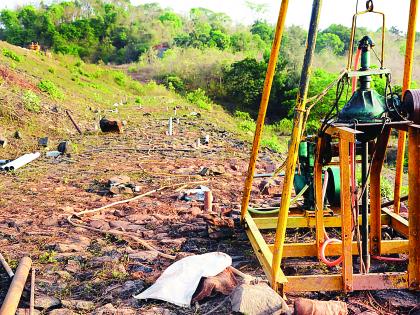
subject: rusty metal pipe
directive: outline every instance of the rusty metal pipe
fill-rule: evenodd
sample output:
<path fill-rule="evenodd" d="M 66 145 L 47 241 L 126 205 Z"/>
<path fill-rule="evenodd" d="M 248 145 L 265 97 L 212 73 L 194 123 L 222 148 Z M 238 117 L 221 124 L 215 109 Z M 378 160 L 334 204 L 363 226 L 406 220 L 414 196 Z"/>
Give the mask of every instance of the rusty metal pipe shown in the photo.
<path fill-rule="evenodd" d="M 23 257 L 20 262 L 12 281 L 12 282 L 2 305 L 0 311 L 0 315 L 14 315 L 18 307 L 21 296 L 32 265 L 32 260 L 28 257 Z"/>

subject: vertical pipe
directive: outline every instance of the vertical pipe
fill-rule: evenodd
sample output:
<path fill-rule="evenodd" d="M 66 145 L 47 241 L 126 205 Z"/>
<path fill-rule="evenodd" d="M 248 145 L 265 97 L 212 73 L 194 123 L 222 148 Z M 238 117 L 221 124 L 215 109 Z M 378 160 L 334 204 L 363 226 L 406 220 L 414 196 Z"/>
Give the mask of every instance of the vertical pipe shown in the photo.
<path fill-rule="evenodd" d="M 403 87 L 403 96 L 405 91 L 410 88 L 412 76 L 414 49 L 416 33 L 417 12 L 418 8 L 418 0 L 411 0 L 410 6 L 409 19 L 406 43 L 405 64 L 404 70 Z M 400 210 L 401 181 L 402 182 L 404 159 L 405 153 L 406 131 L 399 131 L 398 143 L 398 147 L 396 167 L 396 173 L 394 191 L 394 212 L 399 214 Z"/>
<path fill-rule="evenodd" d="M 168 135 L 171 136 L 173 135 L 173 121 L 172 117 L 169 118 L 168 127 Z"/>
<path fill-rule="evenodd" d="M 302 127 L 309 85 L 311 67 L 315 49 L 319 20 L 322 4 L 322 0 L 314 0 L 313 3 L 310 23 L 304 60 L 294 114 L 294 121 L 291 141 L 288 153 L 284 184 L 283 185 L 282 195 L 277 225 L 273 254 L 273 264 L 272 262 L 273 273 L 272 282 L 273 288 L 277 290 L 277 278 L 279 274 L 280 265 L 283 253 L 283 248 L 287 224 L 288 213 L 290 205 L 290 201 L 298 153 L 298 149 L 302 134 Z"/>
<path fill-rule="evenodd" d="M 368 174 L 368 141 L 364 141 L 362 144 L 362 189 L 364 188 L 362 199 L 362 207 L 361 211 L 362 221 L 361 229 L 362 245 L 362 258 L 367 272 L 369 271 L 370 263 L 370 259 L 368 243 L 369 236 L 368 207 L 369 199 Z"/>
<path fill-rule="evenodd" d="M 29 257 L 25 257 L 21 259 L 21 260 L 12 281 L 6 296 L 1 307 L 0 311 L 0 315 L 13 315 L 15 314 L 23 291 L 25 283 L 28 277 L 32 262 Z"/>
<path fill-rule="evenodd" d="M 274 77 L 284 29 L 289 0 L 282 0 L 274 38 L 266 75 L 259 112 L 256 124 L 256 129 L 254 137 L 252 150 L 242 199 L 241 208 L 241 220 L 243 220 L 248 208 L 254 173 L 263 130 L 271 89 Z"/>

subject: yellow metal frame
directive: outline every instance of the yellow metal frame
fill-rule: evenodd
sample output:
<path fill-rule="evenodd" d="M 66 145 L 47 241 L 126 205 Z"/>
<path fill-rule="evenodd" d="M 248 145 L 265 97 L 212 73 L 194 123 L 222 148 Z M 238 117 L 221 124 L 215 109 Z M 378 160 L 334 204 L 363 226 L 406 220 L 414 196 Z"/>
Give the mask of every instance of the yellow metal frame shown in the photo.
<path fill-rule="evenodd" d="M 273 46 L 267 72 L 248 171 L 241 207 L 241 217 L 247 236 L 264 271 L 273 288 L 282 292 L 305 291 L 340 291 L 394 289 L 403 289 L 407 288 L 420 290 L 420 210 L 418 206 L 420 202 L 420 126 L 414 125 L 406 126 L 391 126 L 400 131 L 400 141 L 408 130 L 409 138 L 409 222 L 399 215 L 399 205 L 394 207 L 394 212 L 381 208 L 380 191 L 380 174 L 391 127 L 386 127 L 380 141 L 382 150 L 376 153 L 372 166 L 372 175 L 370 180 L 371 190 L 370 238 L 369 245 L 371 255 L 383 255 L 401 253 L 409 253 L 409 264 L 407 272 L 373 274 L 353 274 L 353 255 L 359 254 L 357 243 L 352 240 L 350 188 L 349 149 L 350 144 L 355 142 L 356 131 L 348 128 L 338 127 L 331 127 L 325 132 L 339 141 L 339 159 L 341 187 L 341 207 L 331 216 L 325 216 L 322 201 L 322 166 L 318 155 L 316 159 L 314 174 L 316 205 L 315 218 L 304 211 L 298 212 L 290 208 L 290 198 L 297 155 L 297 150 L 302 132 L 302 121 L 306 103 L 306 95 L 299 95 L 296 103 L 294 127 L 287 160 L 281 205 L 278 216 L 252 215 L 248 212 L 248 208 L 255 169 L 265 117 L 279 51 L 289 0 L 282 0 Z M 282 258 L 291 257 L 315 257 L 319 255 L 319 249 L 324 240 L 324 231 L 325 227 L 341 227 L 342 235 L 342 244 L 331 244 L 326 251 L 327 256 L 343 256 L 342 273 L 311 276 L 285 276 L 280 266 Z M 411 0 L 404 75 L 404 91 L 409 87 L 411 80 L 418 0 Z M 285 243 L 286 228 L 316 227 L 315 240 L 309 243 Z M 385 225 L 392 227 L 407 239 L 387 241 L 381 239 L 381 228 Z M 402 171 L 402 162 L 398 160 L 397 174 L 394 198 L 399 202 Z M 267 244 L 262 231 L 276 229 L 275 244 Z M 399 140 L 399 160 L 403 155 L 403 146 Z M 323 138 L 319 138 L 317 148 L 322 147 Z"/>

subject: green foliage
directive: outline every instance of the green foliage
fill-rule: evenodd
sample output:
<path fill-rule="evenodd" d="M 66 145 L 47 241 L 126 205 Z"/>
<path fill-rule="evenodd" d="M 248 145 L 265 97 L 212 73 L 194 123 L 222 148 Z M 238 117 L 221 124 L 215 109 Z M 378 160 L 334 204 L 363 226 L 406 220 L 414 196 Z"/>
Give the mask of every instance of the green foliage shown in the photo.
<path fill-rule="evenodd" d="M 262 40 L 266 42 L 270 42 L 273 40 L 274 36 L 274 27 L 266 22 L 264 21 L 257 21 L 252 25 L 251 29 L 251 33 L 259 36 Z"/>
<path fill-rule="evenodd" d="M 56 255 L 57 253 L 54 251 L 47 251 L 40 255 L 39 254 L 38 261 L 43 264 L 51 263 L 55 263 L 57 262 Z"/>
<path fill-rule="evenodd" d="M 26 110 L 37 113 L 41 111 L 41 101 L 37 94 L 30 90 L 28 90 L 23 93 L 22 100 L 23 105 Z"/>
<path fill-rule="evenodd" d="M 317 44 L 316 48 L 318 52 L 327 49 L 331 50 L 335 55 L 339 55 L 343 53 L 345 45 L 343 43 L 338 35 L 331 33 L 327 33 L 323 32 L 318 36 L 317 40 Z"/>
<path fill-rule="evenodd" d="M 185 91 L 185 85 L 182 79 L 179 77 L 175 75 L 168 75 L 164 77 L 163 82 L 163 83 L 169 90 L 173 90 L 179 93 L 184 93 Z"/>
<path fill-rule="evenodd" d="M 124 87 L 126 85 L 127 77 L 123 72 L 119 72 L 117 71 L 113 73 L 114 81 L 120 86 Z"/>
<path fill-rule="evenodd" d="M 41 91 L 45 92 L 55 99 L 64 99 L 64 95 L 62 91 L 51 81 L 47 80 L 42 80 L 42 81 L 38 83 L 38 87 Z"/>
<path fill-rule="evenodd" d="M 350 42 L 350 36 L 351 32 L 350 28 L 340 24 L 332 24 L 327 28 L 322 31 L 319 36 L 317 41 L 317 45 L 320 42 L 318 41 L 328 39 L 323 37 L 324 34 L 333 34 L 335 35 L 340 39 L 344 46 L 343 49 L 340 53 L 342 54 L 348 51 Z M 335 39 L 331 39 L 331 36 L 328 36 L 333 42 L 337 40 Z"/>
<path fill-rule="evenodd" d="M 212 108 L 211 101 L 207 96 L 204 90 L 203 90 L 199 88 L 191 92 L 187 93 L 186 98 L 189 102 L 196 105 L 200 108 L 206 110 L 211 110 Z"/>
<path fill-rule="evenodd" d="M 281 135 L 291 135 L 293 127 L 293 122 L 291 119 L 283 118 L 283 119 L 276 123 L 275 123 L 273 127 L 275 132 L 276 132 Z"/>
<path fill-rule="evenodd" d="M 280 142 L 278 137 L 274 135 L 270 136 L 272 137 L 262 139 L 261 144 L 264 147 L 266 147 L 276 152 L 282 152 L 284 149 L 284 144 Z"/>
<path fill-rule="evenodd" d="M 381 177 L 381 184 L 380 186 L 381 196 L 384 198 L 391 200 L 393 196 L 394 192 L 394 186 L 390 181 L 390 180 L 385 177 Z"/>
<path fill-rule="evenodd" d="M 23 59 L 23 57 L 8 49 L 4 48 L 2 50 L 2 54 L 6 57 L 7 57 L 17 62 L 21 62 Z"/>

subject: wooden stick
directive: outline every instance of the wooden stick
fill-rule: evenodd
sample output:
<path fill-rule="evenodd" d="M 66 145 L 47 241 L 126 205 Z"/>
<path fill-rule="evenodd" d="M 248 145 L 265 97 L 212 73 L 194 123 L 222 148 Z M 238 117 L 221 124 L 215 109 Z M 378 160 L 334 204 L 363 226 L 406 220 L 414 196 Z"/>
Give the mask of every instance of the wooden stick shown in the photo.
<path fill-rule="evenodd" d="M 68 110 L 65 111 L 67 115 L 71 121 L 75 128 L 81 136 L 83 133 L 80 128 L 76 123 Z"/>
<path fill-rule="evenodd" d="M 5 259 L 1 253 L 0 254 L 0 261 L 10 278 L 12 278 L 14 275 L 14 273 Z"/>
<path fill-rule="evenodd" d="M 32 266 L 31 280 L 31 284 L 30 299 L 30 309 L 29 313 L 30 315 L 34 315 L 35 294 L 35 270 Z"/>

